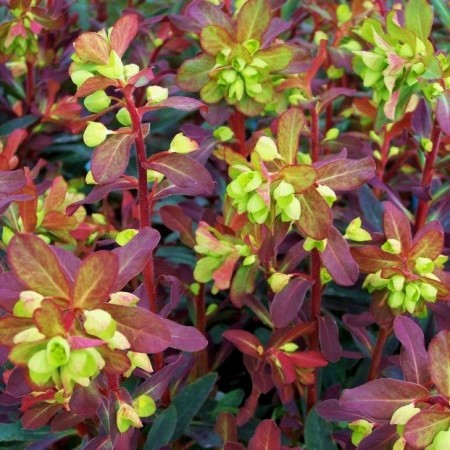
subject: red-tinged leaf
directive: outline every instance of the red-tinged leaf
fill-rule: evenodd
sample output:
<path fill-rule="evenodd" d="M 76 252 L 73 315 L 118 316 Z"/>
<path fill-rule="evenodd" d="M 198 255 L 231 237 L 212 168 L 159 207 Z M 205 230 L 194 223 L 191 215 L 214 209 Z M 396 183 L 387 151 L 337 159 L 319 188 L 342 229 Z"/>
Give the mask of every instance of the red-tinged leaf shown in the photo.
<path fill-rule="evenodd" d="M 310 189 L 301 195 L 300 194 L 299 199 L 301 206 L 301 215 L 299 220 L 295 223 L 300 232 L 305 236 L 309 237 L 316 240 L 322 240 L 327 238 L 332 222 L 332 213 L 330 208 L 327 203 L 317 191 L 316 189 Z"/>
<path fill-rule="evenodd" d="M 13 339 L 16 334 L 34 325 L 33 320 L 29 318 L 17 317 L 16 316 L 6 316 L 0 317 L 0 345 L 11 347 L 13 344 Z"/>
<path fill-rule="evenodd" d="M 291 108 L 283 114 L 281 116 L 278 123 L 277 140 L 277 144 L 280 155 L 281 155 L 286 163 L 291 164 L 297 164 L 297 157 L 300 135 L 304 127 L 305 119 L 303 112 L 299 109 L 295 108 Z"/>
<path fill-rule="evenodd" d="M 239 12 L 237 18 L 237 40 L 239 43 L 243 43 L 251 39 L 255 39 L 261 41 L 264 33 L 269 27 L 271 19 L 271 4 L 266 0 L 248 0 L 242 7 Z"/>
<path fill-rule="evenodd" d="M 376 246 L 366 246 L 362 247 L 355 247 L 351 248 L 351 254 L 356 261 L 361 271 L 365 273 L 373 273 L 383 269 L 384 268 L 393 267 L 400 264 L 401 260 L 399 256 L 387 253 Z"/>
<path fill-rule="evenodd" d="M 40 428 L 46 425 L 49 421 L 59 410 L 63 408 L 63 405 L 58 403 L 41 403 L 41 404 L 34 406 L 26 411 L 22 417 L 22 423 L 24 428 L 30 430 L 35 430 Z"/>
<path fill-rule="evenodd" d="M 244 425 L 255 415 L 256 409 L 258 405 L 258 401 L 260 394 L 254 387 L 251 394 L 247 399 L 243 407 L 241 407 L 237 416 L 237 425 L 240 427 Z"/>
<path fill-rule="evenodd" d="M 231 413 L 227 412 L 221 412 L 217 417 L 215 425 L 214 430 L 221 438 L 223 442 L 227 443 L 228 442 L 237 442 L 238 440 L 236 419 Z"/>
<path fill-rule="evenodd" d="M 159 241 L 160 237 L 159 232 L 149 227 L 145 227 L 124 246 L 113 250 L 113 253 L 117 256 L 119 264 L 118 269 L 118 274 L 112 289 L 112 292 L 116 292 L 120 290 L 134 277 L 141 273 L 146 265 L 151 256 L 154 249 Z"/>
<path fill-rule="evenodd" d="M 424 410 L 414 416 L 406 423 L 403 435 L 407 443 L 414 448 L 424 448 L 433 443 L 434 436 L 441 431 L 446 431 L 450 425 L 450 414 L 448 411 Z"/>
<path fill-rule="evenodd" d="M 375 429 L 366 437 L 362 440 L 358 446 L 358 450 L 389 450 L 393 449 L 394 444 L 399 438 L 397 431 L 397 426 L 389 424 L 385 424 L 380 426 Z"/>
<path fill-rule="evenodd" d="M 134 85 L 136 87 L 142 87 L 148 85 L 154 78 L 154 74 L 152 69 L 150 68 L 145 68 L 137 73 L 137 74 L 128 79 L 128 84 Z"/>
<path fill-rule="evenodd" d="M 156 104 L 139 108 L 140 113 L 142 111 L 156 110 L 164 108 L 169 108 L 176 109 L 182 111 L 194 111 L 199 109 L 203 111 L 207 111 L 207 106 L 202 102 L 196 99 L 188 97 L 182 96 L 172 96 Z"/>
<path fill-rule="evenodd" d="M 43 240 L 36 236 L 23 234 L 18 234 L 13 237 L 8 246 L 8 260 L 17 278 L 21 281 L 31 290 L 38 292 L 44 296 L 52 296 L 64 299 L 69 299 L 70 295 L 70 287 L 67 277 L 60 264 L 55 254 L 51 249 Z"/>
<path fill-rule="evenodd" d="M 201 45 L 205 52 L 213 56 L 215 56 L 221 51 L 225 49 L 231 49 L 236 44 L 233 39 L 233 37 L 229 34 L 227 30 L 218 26 L 211 25 L 202 29 L 200 37 L 200 41 Z"/>
<path fill-rule="evenodd" d="M 93 177 L 96 182 L 100 184 L 112 182 L 121 177 L 124 173 L 128 165 L 131 148 L 134 142 L 134 134 L 118 134 L 109 137 L 100 145 L 94 149 L 91 161 L 91 168 Z"/>
<path fill-rule="evenodd" d="M 273 350 L 269 353 L 271 355 L 269 359 L 273 360 L 271 367 L 272 370 L 274 383 L 278 386 L 287 385 L 293 383 L 297 377 L 296 373 L 295 366 L 289 355 L 288 355 L 281 351 Z"/>
<path fill-rule="evenodd" d="M 414 383 L 393 379 L 378 379 L 354 388 L 344 390 L 339 401 L 340 405 L 347 409 L 358 411 L 371 416 L 377 419 L 384 419 L 389 420 L 394 412 L 399 408 L 415 401 L 427 398 L 430 392 L 424 387 Z"/>
<path fill-rule="evenodd" d="M 100 76 L 96 76 L 87 79 L 78 89 L 76 93 L 76 97 L 81 98 L 85 97 L 94 92 L 100 90 L 105 90 L 107 87 L 116 85 L 116 82 L 114 80 L 104 77 Z M 85 126 L 86 124 L 84 120 Z"/>
<path fill-rule="evenodd" d="M 5 147 L 2 154 L 8 160 L 12 158 L 17 151 L 22 142 L 28 137 L 29 133 L 24 129 L 15 129 L 9 136 Z"/>
<path fill-rule="evenodd" d="M 33 319 L 36 325 L 41 333 L 48 337 L 59 336 L 57 335 L 64 336 L 66 331 L 64 325 L 64 323 L 61 310 L 49 299 L 43 301 L 40 308 L 35 311 L 33 315 Z"/>
<path fill-rule="evenodd" d="M 51 422 L 51 430 L 54 432 L 63 431 L 74 428 L 85 419 L 82 416 L 78 415 L 71 411 L 64 411 L 66 410 L 60 412 L 55 416 Z"/>
<path fill-rule="evenodd" d="M 261 358 L 263 350 L 263 347 L 261 343 L 258 338 L 248 332 L 240 330 L 228 330 L 223 333 L 223 337 L 230 341 L 237 349 L 243 353 L 256 358 Z"/>
<path fill-rule="evenodd" d="M 136 180 L 129 177 L 125 177 L 127 178 L 117 180 L 111 183 L 99 186 L 95 186 L 90 192 L 84 199 L 74 203 L 67 207 L 66 212 L 69 216 L 74 214 L 80 206 L 87 204 L 92 204 L 97 202 L 107 196 L 110 192 L 115 191 L 120 191 L 133 189 L 137 189 L 137 184 Z"/>
<path fill-rule="evenodd" d="M 230 299 L 233 304 L 237 307 L 242 307 L 245 301 L 246 297 L 254 292 L 255 288 L 256 277 L 258 273 L 258 264 L 253 264 L 248 266 L 240 265 L 237 270 L 232 280 L 230 291 Z"/>
<path fill-rule="evenodd" d="M 431 341 L 428 348 L 429 358 L 429 368 L 431 375 L 431 377 L 437 388 L 441 394 L 448 398 L 450 397 L 450 330 L 443 330 L 436 335 Z"/>
<path fill-rule="evenodd" d="M 36 342 L 25 342 L 15 345 L 14 346 L 9 354 L 8 358 L 13 364 L 25 366 L 28 362 L 32 355 L 38 351 L 46 348 L 46 341 L 38 341 Z"/>
<path fill-rule="evenodd" d="M 300 323 L 290 328 L 285 328 L 277 331 L 273 333 L 268 342 L 268 347 L 277 347 L 281 346 L 286 343 L 295 341 L 297 339 L 302 336 L 305 336 L 312 333 L 316 330 L 316 322 L 310 322 L 308 323 Z"/>
<path fill-rule="evenodd" d="M 118 375 L 122 375 L 130 368 L 131 364 L 129 359 L 126 354 L 122 351 L 115 350 L 111 350 L 108 346 L 104 346 L 96 348 L 100 352 L 105 362 L 105 366 L 103 370 L 108 374 Z"/>
<path fill-rule="evenodd" d="M 296 367 L 301 368 L 310 368 L 325 367 L 329 363 L 320 352 L 316 351 L 305 351 L 303 352 L 297 352 L 289 354 L 289 357 Z"/>
<path fill-rule="evenodd" d="M 64 202 L 66 197 L 67 191 L 67 184 L 64 179 L 60 175 L 54 179 L 51 187 L 45 199 L 44 203 L 43 210 L 47 213 L 60 207 Z"/>
<path fill-rule="evenodd" d="M 152 157 L 143 164 L 144 168 L 155 170 L 163 174 L 175 185 L 184 188 L 188 188 L 192 195 L 207 195 L 211 194 L 214 188 L 214 183 L 209 173 L 205 167 L 198 162 L 184 155 L 180 154 L 165 152 L 161 152 Z"/>
<path fill-rule="evenodd" d="M 404 376 L 406 381 L 408 381 L 427 386 L 431 380 L 428 366 L 428 355 L 424 343 L 424 335 L 421 328 L 411 319 L 404 316 L 398 316 L 394 321 L 394 332 L 402 344 L 402 348 L 400 354 L 400 362 Z"/>
<path fill-rule="evenodd" d="M 278 329 L 286 326 L 296 319 L 298 311 L 299 311 L 303 303 L 306 293 L 311 286 L 311 282 L 300 278 L 294 278 L 285 286 L 283 290 L 276 294 L 270 306 L 270 315 L 273 322 Z"/>
<path fill-rule="evenodd" d="M 19 190 L 24 187 L 26 183 L 26 179 L 23 170 L 15 170 L 13 171 L 0 171 L 0 194 L 9 194 Z"/>
<path fill-rule="evenodd" d="M 371 156 L 357 160 L 347 159 L 342 159 L 334 161 L 321 165 L 317 170 L 317 183 L 323 185 L 327 186 L 334 190 L 341 191 L 353 190 L 359 187 L 372 178 L 375 174 L 375 163 Z"/>
<path fill-rule="evenodd" d="M 328 316 L 321 316 L 317 317 L 318 324 L 319 330 L 319 336 L 320 346 L 322 353 L 328 361 L 333 362 L 337 362 L 341 358 L 342 354 L 342 347 L 339 340 L 339 330 L 336 322 L 333 317 L 326 315 Z"/>
<path fill-rule="evenodd" d="M 320 97 L 320 103 L 318 111 L 319 113 L 325 110 L 328 104 L 329 104 L 339 97 L 342 96 L 352 97 L 357 95 L 357 91 L 354 89 L 340 87 L 336 88 L 327 89 Z"/>
<path fill-rule="evenodd" d="M 442 253 L 444 245 L 444 231 L 441 224 L 436 220 L 425 225 L 414 237 L 412 247 L 408 255 L 409 259 L 413 260 L 419 257 L 425 257 L 433 260 L 439 256 Z"/>
<path fill-rule="evenodd" d="M 245 447 L 241 444 L 237 442 L 226 442 L 224 446 L 224 450 L 245 450 Z"/>
<path fill-rule="evenodd" d="M 86 387 L 78 385 L 75 387 L 72 395 L 69 402 L 70 410 L 77 414 L 84 416 L 95 415 L 96 412 L 101 401 L 101 395 L 96 386 L 95 383 L 91 383 L 90 385 Z"/>
<path fill-rule="evenodd" d="M 88 256 L 82 263 L 76 275 L 74 285 L 72 297 L 72 305 L 75 308 L 90 309 L 95 309 L 107 300 L 117 279 L 119 266 L 117 256 L 111 252 L 103 251 L 99 251 Z"/>
<path fill-rule="evenodd" d="M 402 254 L 407 254 L 411 248 L 412 242 L 411 226 L 409 221 L 405 214 L 404 214 L 395 206 L 390 202 L 384 202 L 383 207 L 384 205 L 383 223 L 384 231 L 387 239 L 395 239 L 401 242 Z"/>
<path fill-rule="evenodd" d="M 195 327 L 182 325 L 167 319 L 162 319 L 169 331 L 171 336 L 170 347 L 180 350 L 190 352 L 197 352 L 204 349 L 208 344 L 207 340 Z"/>
<path fill-rule="evenodd" d="M 249 444 L 249 450 L 253 448 L 253 450 L 280 450 L 281 444 L 281 433 L 280 429 L 276 425 L 275 421 L 269 419 L 261 422 L 258 426 L 255 431 L 254 437 L 252 439 L 253 442 Z"/>
<path fill-rule="evenodd" d="M 365 415 L 358 411 L 353 411 L 345 409 L 340 405 L 338 400 L 334 399 L 329 399 L 320 402 L 316 407 L 316 412 L 323 418 L 329 421 L 342 422 L 351 422 L 363 418 L 372 422 L 376 421 L 372 417 Z"/>
<path fill-rule="evenodd" d="M 306 165 L 293 165 L 284 167 L 279 173 L 282 178 L 293 186 L 296 194 L 302 194 L 307 190 L 312 187 L 316 180 L 317 175 L 315 170 L 312 166 Z"/>
<path fill-rule="evenodd" d="M 192 219 L 185 215 L 183 211 L 179 206 L 173 205 L 167 205 L 160 208 L 159 211 L 160 216 L 165 226 L 171 230 L 180 233 L 180 240 L 186 245 L 192 248 L 196 245 L 195 238 L 193 231 L 193 224 Z"/>
<path fill-rule="evenodd" d="M 446 135 L 450 135 L 450 90 L 447 90 L 438 97 L 436 104 L 436 118 L 441 129 Z"/>
<path fill-rule="evenodd" d="M 212 277 L 215 284 L 219 290 L 225 290 L 229 288 L 230 284 L 236 264 L 240 258 L 240 254 L 236 251 L 227 256 L 227 257 L 223 263 L 219 268 L 215 270 Z"/>
<path fill-rule="evenodd" d="M 110 39 L 111 46 L 114 51 L 121 57 L 129 47 L 131 43 L 135 37 L 137 33 L 139 24 L 138 21 L 138 16 L 135 14 L 128 14 L 121 17 L 114 25 L 111 32 Z"/>
<path fill-rule="evenodd" d="M 68 339 L 69 344 L 72 349 L 81 349 L 95 347 L 99 347 L 105 344 L 103 340 L 84 337 L 85 336 L 69 336 Z"/>
<path fill-rule="evenodd" d="M 358 265 L 352 256 L 348 243 L 341 234 L 335 227 L 331 227 L 328 234 L 326 247 L 324 251 L 320 253 L 321 260 L 329 272 L 336 283 L 343 286 L 351 286 L 355 284 L 359 275 L 359 269 Z"/>
<path fill-rule="evenodd" d="M 106 39 L 94 32 L 87 32 L 82 34 L 75 40 L 74 44 L 75 51 L 80 60 L 85 63 L 102 64 L 108 64 L 110 51 L 110 46 Z"/>
<path fill-rule="evenodd" d="M 183 63 L 178 70 L 176 80 L 181 89 L 190 92 L 198 92 L 209 80 L 209 74 L 215 66 L 215 58 L 206 54 L 201 55 L 188 60 Z"/>
<path fill-rule="evenodd" d="M 171 335 L 168 327 L 162 318 L 140 307 L 130 307 L 108 304 L 104 304 L 103 309 L 110 313 L 117 323 L 118 331 L 122 332 L 128 339 L 131 345 L 131 350 L 138 352 L 149 353 L 155 353 L 163 351 L 171 345 Z"/>

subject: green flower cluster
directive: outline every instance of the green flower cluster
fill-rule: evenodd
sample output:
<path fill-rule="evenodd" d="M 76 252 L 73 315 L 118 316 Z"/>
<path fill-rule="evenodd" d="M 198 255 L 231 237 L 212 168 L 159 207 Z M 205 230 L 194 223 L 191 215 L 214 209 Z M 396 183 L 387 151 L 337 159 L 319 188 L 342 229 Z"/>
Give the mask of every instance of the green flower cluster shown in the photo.
<path fill-rule="evenodd" d="M 419 257 L 415 260 L 414 273 L 406 275 L 399 270 L 388 278 L 383 278 L 381 270 L 374 273 L 368 274 L 363 284 L 363 288 L 365 288 L 371 293 L 377 290 L 387 290 L 389 293 L 387 299 L 387 304 L 393 309 L 401 313 L 408 312 L 420 316 L 427 315 L 426 302 L 435 303 L 438 294 L 438 290 L 429 280 L 439 281 L 439 278 L 433 273 L 436 266 L 440 266 L 444 257 L 440 256 L 434 261 L 428 258 Z M 399 249 L 395 242 L 388 242 L 396 240 L 391 239 L 382 246 L 383 250 L 389 253 L 399 253 Z"/>
<path fill-rule="evenodd" d="M 442 54 L 436 55 L 432 44 L 427 37 L 425 29 L 431 32 L 432 14 L 430 19 L 427 11 L 423 12 L 423 19 L 422 28 L 417 29 L 416 21 L 408 20 L 409 14 L 408 6 L 405 13 L 406 17 L 405 26 L 401 27 L 397 21 L 396 11 L 392 11 L 387 17 L 386 32 L 378 20 L 366 19 L 359 30 L 360 36 L 372 46 L 372 50 L 368 51 L 355 50 L 354 67 L 355 71 L 362 77 L 364 86 L 373 88 L 373 98 L 376 104 L 382 106 L 386 117 L 391 120 L 400 119 L 406 111 L 414 109 L 417 104 L 418 98 L 417 94 L 423 92 L 426 97 L 431 100 L 442 92 L 443 88 L 439 82 L 443 73 L 449 66 L 448 58 Z"/>
<path fill-rule="evenodd" d="M 22 17 L 18 17 L 14 20 L 0 25 L 0 51 L 5 55 L 15 58 L 21 58 L 29 54 L 37 54 L 39 50 L 38 41 L 38 37 L 32 30 L 32 19 L 29 15 L 29 13 L 25 13 Z M 15 10 L 11 10 L 20 16 L 23 10 L 17 9 Z"/>

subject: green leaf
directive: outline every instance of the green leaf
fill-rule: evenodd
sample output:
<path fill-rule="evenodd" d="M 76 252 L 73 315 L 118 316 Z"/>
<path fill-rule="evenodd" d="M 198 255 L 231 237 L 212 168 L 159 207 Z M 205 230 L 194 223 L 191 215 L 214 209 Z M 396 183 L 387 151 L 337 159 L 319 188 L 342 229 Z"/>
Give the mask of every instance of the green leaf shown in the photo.
<path fill-rule="evenodd" d="M 177 422 L 177 411 L 174 406 L 170 406 L 160 414 L 158 416 L 154 422 L 149 432 L 144 446 L 144 450 L 157 450 L 171 442 Z"/>
<path fill-rule="evenodd" d="M 424 44 L 430 35 L 433 21 L 433 12 L 431 7 L 427 0 L 410 0 L 407 5 L 405 11 L 405 23 L 407 29 L 415 33 Z"/>
<path fill-rule="evenodd" d="M 209 74 L 215 64 L 215 58 L 207 54 L 203 54 L 199 56 L 185 61 L 179 68 L 176 79 L 179 86 L 183 89 L 189 92 L 195 92 L 200 90 L 209 80 Z"/>
<path fill-rule="evenodd" d="M 260 41 L 264 33 L 268 29 L 271 19 L 271 4 L 266 0 L 248 0 L 240 10 L 237 19 L 237 40 L 239 43 L 243 43 L 251 39 L 255 39 Z"/>
<path fill-rule="evenodd" d="M 6 136 L 11 134 L 14 130 L 19 129 L 24 129 L 33 124 L 39 119 L 32 115 L 27 115 L 22 117 L 10 120 L 4 123 L 0 127 L 0 136 Z"/>
<path fill-rule="evenodd" d="M 432 0 L 432 3 L 435 8 L 437 12 L 437 15 L 443 24 L 448 28 L 450 28 L 450 10 L 448 6 L 448 4 L 446 0 Z"/>
<path fill-rule="evenodd" d="M 276 45 L 278 46 L 273 46 L 267 49 L 260 50 L 255 54 L 255 58 L 260 59 L 267 63 L 269 67 L 271 72 L 282 70 L 287 67 L 291 60 L 293 56 L 293 52 L 290 48 L 285 45 Z"/>
<path fill-rule="evenodd" d="M 336 450 L 337 446 L 333 441 L 331 435 L 332 429 L 330 424 L 318 416 L 318 415 L 314 408 L 307 416 L 305 424 L 305 447 L 309 450 Z"/>
<path fill-rule="evenodd" d="M 172 404 L 176 409 L 178 418 L 174 434 L 174 439 L 180 438 L 198 412 L 208 397 L 216 381 L 217 377 L 217 373 L 211 373 L 200 378 L 191 384 L 185 387 L 173 400 Z"/>
<path fill-rule="evenodd" d="M 205 84 L 202 88 L 200 92 L 200 96 L 202 100 L 206 103 L 211 104 L 217 103 L 223 98 L 224 92 L 223 87 L 218 85 L 215 80 L 211 80 Z"/>
<path fill-rule="evenodd" d="M 288 166 L 281 170 L 280 174 L 287 183 L 291 184 L 294 188 L 296 194 L 300 194 L 304 192 L 312 186 L 316 180 L 317 175 L 316 171 L 312 166 L 306 165 L 295 165 L 291 166 Z"/>

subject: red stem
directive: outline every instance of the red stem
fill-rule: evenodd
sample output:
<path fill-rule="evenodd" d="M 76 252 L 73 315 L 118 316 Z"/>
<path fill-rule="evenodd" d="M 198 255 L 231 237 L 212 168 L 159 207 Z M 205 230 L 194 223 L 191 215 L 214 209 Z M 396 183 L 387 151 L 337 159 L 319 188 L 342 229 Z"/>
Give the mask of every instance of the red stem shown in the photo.
<path fill-rule="evenodd" d="M 375 348 L 373 353 L 370 367 L 368 377 L 368 381 L 373 381 L 378 377 L 379 369 L 382 357 L 384 347 L 385 343 L 391 332 L 391 327 L 389 326 L 380 328 Z"/>
<path fill-rule="evenodd" d="M 432 151 L 426 154 L 426 160 L 422 176 L 421 187 L 425 190 L 428 188 L 432 180 L 433 173 L 433 169 L 438 153 L 440 144 L 441 136 L 441 131 L 439 127 L 435 122 L 431 139 L 433 143 Z M 415 227 L 415 232 L 419 231 L 425 224 L 429 209 L 429 201 L 420 199 L 416 214 Z"/>
<path fill-rule="evenodd" d="M 146 160 L 146 152 L 144 140 L 141 127 L 141 119 L 130 90 L 125 89 L 123 91 L 132 122 L 135 139 L 137 158 L 138 184 L 138 195 L 140 215 L 140 228 L 151 226 L 150 213 L 150 209 L 148 195 L 148 186 L 146 169 L 142 165 Z M 156 314 L 157 309 L 154 274 L 153 256 L 151 256 L 143 271 L 144 284 L 149 300 L 150 311 Z M 163 355 L 160 353 L 154 355 L 156 369 L 159 370 L 163 365 Z"/>
<path fill-rule="evenodd" d="M 311 253 L 311 262 L 310 275 L 314 283 L 312 287 L 311 299 L 310 320 L 316 322 L 321 310 L 321 281 L 320 277 L 321 261 L 319 251 L 315 248 Z M 312 107 L 310 111 L 311 115 L 311 157 L 313 163 L 318 161 L 320 152 L 319 135 L 319 118 L 315 107 Z M 317 378 L 317 369 L 315 372 L 315 380 L 313 385 L 308 388 L 307 405 L 309 410 L 316 404 L 318 399 Z M 309 350 L 319 350 L 319 330 L 317 326 L 311 336 L 309 343 Z"/>
<path fill-rule="evenodd" d="M 245 122 L 245 115 L 240 112 L 236 110 L 230 117 L 229 120 L 230 127 L 233 131 L 237 142 L 236 146 L 236 150 L 240 155 L 246 156 L 246 149 L 245 145 L 246 141 Z"/>
<path fill-rule="evenodd" d="M 206 333 L 206 319 L 205 296 L 205 291 L 203 283 L 200 287 L 199 293 L 195 297 L 196 326 L 196 327 L 204 336 Z M 198 352 L 197 357 L 198 364 L 197 365 L 197 376 L 199 377 L 207 373 L 208 373 L 208 355 L 207 348 Z"/>
<path fill-rule="evenodd" d="M 26 65 L 27 70 L 26 75 L 26 101 L 28 108 L 29 108 L 34 99 L 35 89 L 34 67 L 33 63 L 27 60 Z"/>

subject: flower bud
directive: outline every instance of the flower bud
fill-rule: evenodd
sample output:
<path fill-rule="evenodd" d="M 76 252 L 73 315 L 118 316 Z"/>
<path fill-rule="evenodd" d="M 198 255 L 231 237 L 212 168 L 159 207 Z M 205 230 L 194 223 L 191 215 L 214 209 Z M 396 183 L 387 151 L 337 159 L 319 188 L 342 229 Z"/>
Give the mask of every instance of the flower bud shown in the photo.
<path fill-rule="evenodd" d="M 40 294 L 33 291 L 21 291 L 18 302 L 14 305 L 13 312 L 14 316 L 31 318 L 35 310 L 41 307 L 42 302 L 45 298 Z"/>
<path fill-rule="evenodd" d="M 110 301 L 109 303 L 117 305 L 128 306 L 132 307 L 136 305 L 139 301 L 139 297 L 131 293 L 125 292 L 120 292 L 117 292 L 110 294 Z"/>
<path fill-rule="evenodd" d="M 83 136 L 84 143 L 89 147 L 96 147 L 105 141 L 109 131 L 102 123 L 98 122 L 88 122 L 88 125 L 85 130 Z"/>
<path fill-rule="evenodd" d="M 2 232 L 2 240 L 3 244 L 7 246 L 12 238 L 14 237 L 14 231 L 9 228 L 5 226 L 4 225 Z"/>
<path fill-rule="evenodd" d="M 397 409 L 394 413 L 391 418 L 390 423 L 394 425 L 404 425 L 413 417 L 420 412 L 420 409 L 415 407 L 413 402 Z"/>
<path fill-rule="evenodd" d="M 433 261 L 431 259 L 423 257 L 418 257 L 415 261 L 415 269 L 418 274 L 422 275 L 422 276 L 433 272 L 435 268 Z"/>
<path fill-rule="evenodd" d="M 384 252 L 392 254 L 400 254 L 401 252 L 401 244 L 398 240 L 390 238 L 381 246 L 381 248 Z"/>
<path fill-rule="evenodd" d="M 147 177 L 147 182 L 151 183 L 155 182 L 159 182 L 163 180 L 164 179 L 164 175 L 159 172 L 155 171 L 156 170 L 147 169 L 146 173 Z"/>
<path fill-rule="evenodd" d="M 408 59 L 413 57 L 414 56 L 414 52 L 410 44 L 406 43 L 400 47 L 398 54 L 403 58 L 404 58 Z"/>
<path fill-rule="evenodd" d="M 230 85 L 228 94 L 230 98 L 234 98 L 235 97 L 239 102 L 243 97 L 245 89 L 244 81 L 240 78 L 238 78 Z"/>
<path fill-rule="evenodd" d="M 404 286 L 405 278 L 403 275 L 399 274 L 394 274 L 390 279 L 388 283 L 388 289 L 392 291 L 402 291 Z"/>
<path fill-rule="evenodd" d="M 118 244 L 122 247 L 126 245 L 130 241 L 138 234 L 138 230 L 134 229 L 126 229 L 121 231 L 116 235 L 115 239 Z"/>
<path fill-rule="evenodd" d="M 132 373 L 134 369 L 139 368 L 149 373 L 154 372 L 149 358 L 147 354 L 138 352 L 128 351 L 127 354 L 131 364 L 130 368 L 125 372 L 124 376 L 129 377 Z"/>
<path fill-rule="evenodd" d="M 334 140 L 339 136 L 339 132 L 340 133 L 338 128 L 330 128 L 327 132 L 325 138 L 325 140 Z"/>
<path fill-rule="evenodd" d="M 108 347 L 112 349 L 113 350 L 117 349 L 121 350 L 125 350 L 129 349 L 131 345 L 126 336 L 120 332 L 116 331 L 113 336 L 112 338 L 108 339 Z"/>
<path fill-rule="evenodd" d="M 395 309 L 399 308 L 403 305 L 404 301 L 405 295 L 403 292 L 395 291 L 389 295 L 387 302 L 390 307 Z"/>
<path fill-rule="evenodd" d="M 121 79 L 124 74 L 124 67 L 120 57 L 113 49 L 110 54 L 108 64 L 104 65 L 100 65 L 96 66 L 96 70 L 102 75 L 110 79 Z"/>
<path fill-rule="evenodd" d="M 433 148 L 433 144 L 431 140 L 426 138 L 422 138 L 420 141 L 422 147 L 425 152 L 431 152 L 432 148 Z"/>
<path fill-rule="evenodd" d="M 373 425 L 366 420 L 361 419 L 352 422 L 348 425 L 350 430 L 352 430 L 351 440 L 354 446 L 358 446 L 361 441 L 372 432 Z"/>
<path fill-rule="evenodd" d="M 94 185 L 98 184 L 93 177 L 92 171 L 90 169 L 86 175 L 85 180 L 86 185 L 87 184 Z"/>
<path fill-rule="evenodd" d="M 299 349 L 299 346 L 296 344 L 292 342 L 288 342 L 279 347 L 279 351 L 280 350 L 287 353 L 293 353 Z"/>
<path fill-rule="evenodd" d="M 288 283 L 290 279 L 293 276 L 290 274 L 284 274 L 279 272 L 275 272 L 277 273 L 272 274 L 267 281 L 271 288 L 273 292 L 277 293 L 281 292 Z"/>
<path fill-rule="evenodd" d="M 33 326 L 33 327 L 28 328 L 16 334 L 13 339 L 14 344 L 18 344 L 24 342 L 34 342 L 45 339 L 46 337 L 45 335 L 39 332 L 38 328 Z"/>
<path fill-rule="evenodd" d="M 433 285 L 426 283 L 421 283 L 420 286 L 420 293 L 423 298 L 427 301 L 431 302 L 435 302 L 436 300 L 437 295 L 438 291 L 437 290 Z"/>
<path fill-rule="evenodd" d="M 133 402 L 133 406 L 139 417 L 148 417 L 154 414 L 156 410 L 156 404 L 152 397 L 144 394 L 136 398 Z"/>
<path fill-rule="evenodd" d="M 361 228 L 362 221 L 360 217 L 357 217 L 350 222 L 347 228 L 345 233 L 344 238 L 357 242 L 361 242 L 373 240 L 369 232 Z"/>
<path fill-rule="evenodd" d="M 321 32 L 320 30 L 315 32 L 314 37 L 313 39 L 315 44 L 318 45 L 320 44 L 320 41 L 324 40 L 328 40 L 328 36 L 322 31 Z"/>
<path fill-rule="evenodd" d="M 123 107 L 116 113 L 116 118 L 121 125 L 127 126 L 127 127 L 132 125 L 132 122 L 130 114 L 127 108 Z"/>
<path fill-rule="evenodd" d="M 337 7 L 336 11 L 336 15 L 338 20 L 338 24 L 341 25 L 346 22 L 352 19 L 352 12 L 350 8 L 347 4 L 341 4 Z"/>
<path fill-rule="evenodd" d="M 124 433 L 132 426 L 136 428 L 140 428 L 144 426 L 143 425 L 137 413 L 134 408 L 126 403 L 122 402 L 119 407 L 116 417 L 116 424 L 119 432 Z"/>
<path fill-rule="evenodd" d="M 220 72 L 218 83 L 222 85 L 230 85 L 236 81 L 237 77 L 238 76 L 236 71 L 232 69 L 225 69 Z"/>
<path fill-rule="evenodd" d="M 282 159 L 278 151 L 275 141 L 269 137 L 265 136 L 261 136 L 258 140 L 254 149 L 261 157 L 263 161 L 272 161 L 276 159 Z"/>
<path fill-rule="evenodd" d="M 233 131 L 227 126 L 221 126 L 214 130 L 213 135 L 216 139 L 222 142 L 226 142 L 231 140 L 232 138 L 233 140 L 234 135 Z"/>
<path fill-rule="evenodd" d="M 246 257 L 245 257 L 242 264 L 244 265 L 242 266 L 249 266 L 255 263 L 256 261 L 256 255 L 250 255 Z"/>
<path fill-rule="evenodd" d="M 337 197 L 335 193 L 332 189 L 325 185 L 318 185 L 316 189 L 329 206 L 331 207 L 333 204 L 337 199 Z"/>
<path fill-rule="evenodd" d="M 59 336 L 55 336 L 47 343 L 46 352 L 47 360 L 50 365 L 56 368 L 64 365 L 68 363 L 71 354 L 70 347 L 66 339 Z"/>
<path fill-rule="evenodd" d="M 148 102 L 152 104 L 156 104 L 161 102 L 167 99 L 169 95 L 169 91 L 168 88 L 164 88 L 160 86 L 151 86 L 147 87 L 146 92 L 146 97 Z"/>
<path fill-rule="evenodd" d="M 127 80 L 137 74 L 140 70 L 139 66 L 135 64 L 128 64 L 124 66 L 124 76 L 126 80 Z"/>
<path fill-rule="evenodd" d="M 102 90 L 98 90 L 91 94 L 86 97 L 84 101 L 84 104 L 87 110 L 94 113 L 98 113 L 108 108 L 111 102 L 111 98 Z"/>
<path fill-rule="evenodd" d="M 320 252 L 324 251 L 326 247 L 327 241 L 327 239 L 321 240 L 315 240 L 309 237 L 307 237 L 304 242 L 303 244 L 303 248 L 307 251 L 311 251 L 315 248 Z"/>
<path fill-rule="evenodd" d="M 172 140 L 170 146 L 169 152 L 172 152 L 182 154 L 186 154 L 194 151 L 198 149 L 199 147 L 197 142 L 187 137 L 181 132 L 176 135 Z"/>
<path fill-rule="evenodd" d="M 84 70 L 80 70 L 72 72 L 70 76 L 72 81 L 77 87 L 78 88 L 88 79 L 94 77 L 94 76 L 91 72 Z"/>
<path fill-rule="evenodd" d="M 324 267 L 321 267 L 320 272 L 320 280 L 322 285 L 324 285 L 332 281 L 332 277 L 328 270 Z"/>
<path fill-rule="evenodd" d="M 254 39 L 249 39 L 243 43 L 243 46 L 247 49 L 250 54 L 251 55 L 252 55 L 258 51 L 260 47 L 260 43 L 258 40 Z"/>
<path fill-rule="evenodd" d="M 111 339 L 116 331 L 116 323 L 108 312 L 100 309 L 94 309 L 96 310 L 86 311 L 84 313 L 86 319 L 83 326 L 87 333 L 100 338 L 100 339 L 105 340 Z"/>
<path fill-rule="evenodd" d="M 445 264 L 448 260 L 448 256 L 440 254 L 434 261 L 434 264 L 436 268 L 441 269 L 443 269 Z"/>
<path fill-rule="evenodd" d="M 337 67 L 333 65 L 330 65 L 327 70 L 326 72 L 329 79 L 334 80 L 339 79 L 344 75 L 345 71 L 343 68 Z"/>

